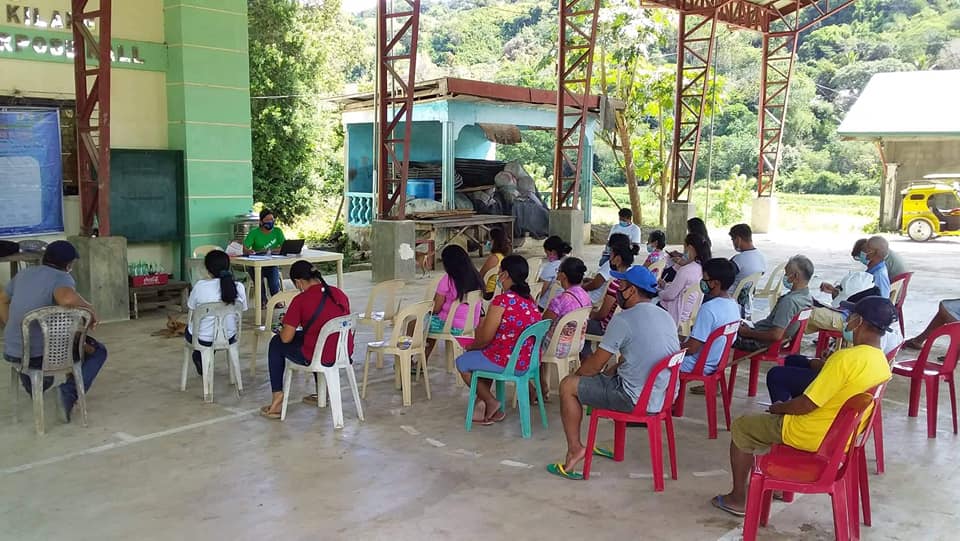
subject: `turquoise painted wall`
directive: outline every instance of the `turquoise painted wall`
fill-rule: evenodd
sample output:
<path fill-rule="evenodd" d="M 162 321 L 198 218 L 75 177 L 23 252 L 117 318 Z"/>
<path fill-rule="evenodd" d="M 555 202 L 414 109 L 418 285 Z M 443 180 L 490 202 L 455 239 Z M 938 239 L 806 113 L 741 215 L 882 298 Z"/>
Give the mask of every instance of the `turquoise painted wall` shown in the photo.
<path fill-rule="evenodd" d="M 466 126 L 462 129 L 457 137 L 455 144 L 455 158 L 482 159 L 495 159 L 495 144 L 487 139 L 483 130 L 475 124 Z"/>

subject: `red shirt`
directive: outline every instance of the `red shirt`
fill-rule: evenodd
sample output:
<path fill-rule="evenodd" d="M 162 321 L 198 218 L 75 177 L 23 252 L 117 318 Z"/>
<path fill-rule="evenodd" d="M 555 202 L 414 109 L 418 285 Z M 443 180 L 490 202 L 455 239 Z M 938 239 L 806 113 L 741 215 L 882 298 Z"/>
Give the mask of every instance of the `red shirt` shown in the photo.
<path fill-rule="evenodd" d="M 349 299 L 343 291 L 335 287 L 328 286 L 329 295 L 320 314 L 316 318 L 309 329 L 304 329 L 304 339 L 301 351 L 306 359 L 312 360 L 321 329 L 328 320 L 350 314 Z M 324 290 L 323 285 L 317 284 L 295 296 L 282 320 L 282 324 L 297 327 L 307 324 L 313 316 L 322 301 Z M 337 334 L 328 337 L 322 353 L 322 365 L 329 366 L 336 362 L 336 356 Z M 348 351 L 352 355 L 354 348 L 353 334 L 351 333 L 348 342 Z"/>
<path fill-rule="evenodd" d="M 512 291 L 508 291 L 492 299 L 491 306 L 503 307 L 504 311 L 500 324 L 491 343 L 482 350 L 483 354 L 492 362 L 502 367 L 506 367 L 515 345 L 523 331 L 535 323 L 541 320 L 541 315 L 534 301 L 524 298 Z M 516 366 L 517 371 L 525 371 L 529 364 L 534 340 L 528 340 L 522 348 Z"/>

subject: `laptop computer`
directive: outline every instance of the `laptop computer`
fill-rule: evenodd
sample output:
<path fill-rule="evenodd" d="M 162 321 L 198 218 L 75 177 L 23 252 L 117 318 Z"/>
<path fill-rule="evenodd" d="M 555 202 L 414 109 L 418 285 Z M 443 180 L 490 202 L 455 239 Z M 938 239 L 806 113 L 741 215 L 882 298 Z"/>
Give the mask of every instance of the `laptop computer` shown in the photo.
<path fill-rule="evenodd" d="M 304 239 L 289 239 L 284 241 L 279 251 L 280 255 L 299 255 L 302 251 L 304 244 Z"/>

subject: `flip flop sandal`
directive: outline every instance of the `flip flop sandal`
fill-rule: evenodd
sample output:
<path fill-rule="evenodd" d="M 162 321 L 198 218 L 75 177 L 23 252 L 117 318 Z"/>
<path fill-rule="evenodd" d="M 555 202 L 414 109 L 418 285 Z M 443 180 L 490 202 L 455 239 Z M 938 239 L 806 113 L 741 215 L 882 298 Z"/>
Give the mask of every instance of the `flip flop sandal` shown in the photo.
<path fill-rule="evenodd" d="M 733 508 L 724 503 L 722 495 L 717 495 L 711 500 L 711 504 L 716 508 L 738 517 L 745 517 L 745 512 Z"/>
<path fill-rule="evenodd" d="M 593 451 L 593 455 L 606 458 L 613 460 L 614 458 L 614 453 L 607 449 L 598 447 L 594 447 Z"/>
<path fill-rule="evenodd" d="M 579 472 L 570 472 L 566 471 L 562 463 L 547 464 L 546 470 L 551 474 L 570 480 L 583 480 L 583 475 Z"/>
<path fill-rule="evenodd" d="M 265 406 L 260 409 L 260 416 L 270 419 L 279 420 L 282 414 L 273 412 L 275 413 L 269 412 L 270 406 Z"/>
<path fill-rule="evenodd" d="M 486 422 L 486 418 L 485 411 L 486 407 L 484 402 L 480 401 L 475 405 L 473 417 L 472 421 L 475 423 L 482 424 Z"/>
<path fill-rule="evenodd" d="M 501 409 L 499 409 L 491 416 L 486 419 L 485 422 L 489 422 L 491 424 L 503 421 L 506 417 L 505 412 Z"/>
<path fill-rule="evenodd" d="M 318 394 L 310 394 L 302 397 L 302 402 L 305 404 L 316 406 L 318 402 Z"/>

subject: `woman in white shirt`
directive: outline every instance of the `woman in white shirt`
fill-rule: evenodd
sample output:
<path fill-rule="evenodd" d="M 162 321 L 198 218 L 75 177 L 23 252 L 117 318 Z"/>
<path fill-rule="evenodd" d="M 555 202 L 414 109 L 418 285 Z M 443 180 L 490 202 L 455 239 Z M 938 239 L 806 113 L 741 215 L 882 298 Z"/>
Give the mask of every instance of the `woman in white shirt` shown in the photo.
<path fill-rule="evenodd" d="M 194 285 L 188 300 L 188 308 L 192 311 L 202 304 L 222 302 L 226 304 L 233 304 L 240 303 L 242 312 L 247 309 L 247 298 L 243 284 L 236 282 L 231 271 L 229 257 L 223 250 L 214 250 L 207 253 L 204 259 L 204 265 L 211 278 L 200 280 Z M 201 346 L 208 346 L 212 345 L 216 328 L 216 320 L 212 316 L 201 319 L 199 332 L 194 329 L 190 320 L 184 338 L 188 343 L 192 343 L 194 332 L 198 332 L 198 340 Z M 239 317 L 231 317 L 226 320 L 225 324 L 230 343 L 234 343 L 236 339 L 237 328 L 240 323 Z M 198 373 L 202 375 L 201 355 L 199 351 L 194 350 L 192 358 Z"/>
<path fill-rule="evenodd" d="M 559 266 L 562 261 L 572 250 L 572 246 L 560 237 L 555 235 L 547 238 L 542 245 L 546 260 L 542 263 L 537 281 L 540 287 L 539 290 L 535 290 L 537 303 L 541 310 L 545 310 L 547 306 L 548 297 L 550 289 L 557 277 Z"/>

